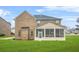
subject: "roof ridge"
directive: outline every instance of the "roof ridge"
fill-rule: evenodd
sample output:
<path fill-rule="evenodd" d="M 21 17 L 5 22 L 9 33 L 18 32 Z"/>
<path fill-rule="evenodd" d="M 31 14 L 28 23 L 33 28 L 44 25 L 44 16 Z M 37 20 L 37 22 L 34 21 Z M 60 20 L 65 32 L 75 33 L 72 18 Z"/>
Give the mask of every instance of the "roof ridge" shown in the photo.
<path fill-rule="evenodd" d="M 14 20 L 25 13 L 31 16 L 32 17 L 33 17 L 29 12 L 25 10 L 26 11 L 21 12 L 19 15 L 14 18 Z"/>

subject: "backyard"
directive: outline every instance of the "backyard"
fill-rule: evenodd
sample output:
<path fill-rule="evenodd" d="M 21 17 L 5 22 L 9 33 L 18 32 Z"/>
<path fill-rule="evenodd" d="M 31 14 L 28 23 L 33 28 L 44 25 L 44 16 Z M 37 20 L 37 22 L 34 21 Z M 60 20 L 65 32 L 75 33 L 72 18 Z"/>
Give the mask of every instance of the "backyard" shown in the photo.
<path fill-rule="evenodd" d="M 79 35 L 72 35 L 70 36 L 66 36 L 66 41 L 37 41 L 31 40 L 33 41 L 29 40 L 31 41 L 23 40 L 13 40 L 12 38 L 8 38 L 9 40 L 2 39 L 6 37 L 1 38 L 3 37 L 0 37 L 0 52 L 79 52 Z"/>

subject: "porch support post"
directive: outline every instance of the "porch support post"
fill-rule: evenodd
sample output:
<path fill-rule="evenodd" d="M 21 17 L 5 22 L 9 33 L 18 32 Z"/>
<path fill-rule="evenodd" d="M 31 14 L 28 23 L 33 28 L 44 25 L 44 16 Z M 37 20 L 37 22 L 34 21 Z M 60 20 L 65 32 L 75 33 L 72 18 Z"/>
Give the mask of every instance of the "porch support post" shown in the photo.
<path fill-rule="evenodd" d="M 64 31 L 64 38 L 65 40 L 65 36 L 66 32 L 65 34 L 65 28 Z"/>
<path fill-rule="evenodd" d="M 36 29 L 35 27 L 35 33 L 34 38 L 36 41 Z"/>
<path fill-rule="evenodd" d="M 46 35 L 45 30 L 47 29 L 44 29 L 44 39 Z"/>
<path fill-rule="evenodd" d="M 54 28 L 54 38 L 56 37 L 56 33 L 55 32 L 56 32 L 56 28 Z"/>

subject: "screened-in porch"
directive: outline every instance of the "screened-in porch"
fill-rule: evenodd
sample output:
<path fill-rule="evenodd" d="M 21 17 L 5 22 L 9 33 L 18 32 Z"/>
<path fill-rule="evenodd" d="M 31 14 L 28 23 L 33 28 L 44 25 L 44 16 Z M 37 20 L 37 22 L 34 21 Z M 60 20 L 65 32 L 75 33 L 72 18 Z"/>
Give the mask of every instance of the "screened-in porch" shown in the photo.
<path fill-rule="evenodd" d="M 55 28 L 57 29 L 53 28 L 55 29 L 36 29 L 36 39 L 51 39 L 56 38 L 54 39 L 58 38 L 56 39 L 60 38 L 64 38 L 64 33 L 65 35 L 64 29 L 60 28 Z"/>

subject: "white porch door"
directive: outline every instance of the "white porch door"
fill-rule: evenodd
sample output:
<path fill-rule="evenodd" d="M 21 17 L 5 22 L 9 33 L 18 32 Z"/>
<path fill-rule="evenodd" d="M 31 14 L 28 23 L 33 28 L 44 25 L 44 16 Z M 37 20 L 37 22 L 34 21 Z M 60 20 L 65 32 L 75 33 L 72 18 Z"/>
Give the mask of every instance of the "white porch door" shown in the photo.
<path fill-rule="evenodd" d="M 38 37 L 41 38 L 43 37 L 43 32 L 41 31 L 38 32 Z"/>

